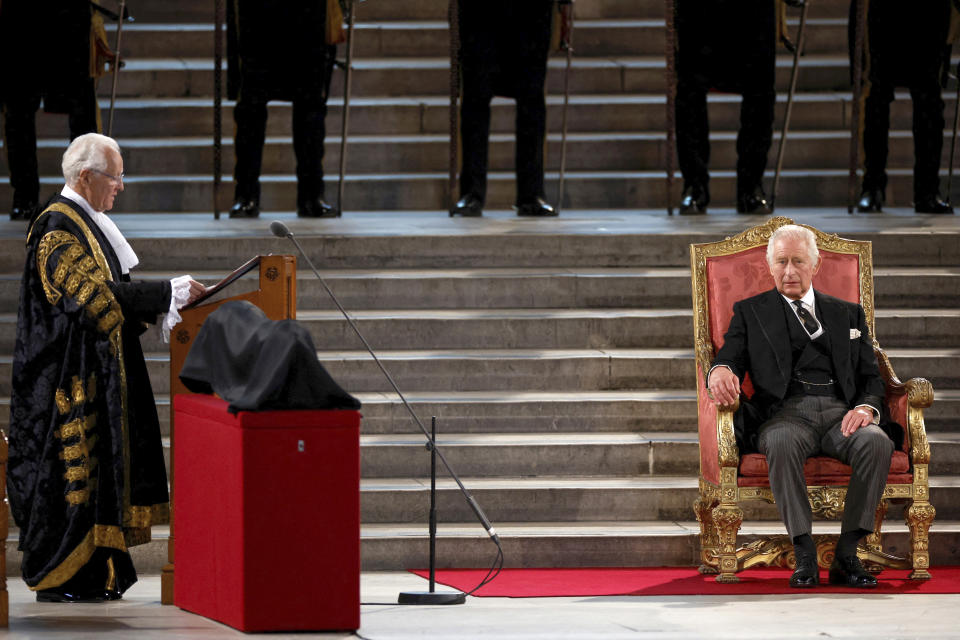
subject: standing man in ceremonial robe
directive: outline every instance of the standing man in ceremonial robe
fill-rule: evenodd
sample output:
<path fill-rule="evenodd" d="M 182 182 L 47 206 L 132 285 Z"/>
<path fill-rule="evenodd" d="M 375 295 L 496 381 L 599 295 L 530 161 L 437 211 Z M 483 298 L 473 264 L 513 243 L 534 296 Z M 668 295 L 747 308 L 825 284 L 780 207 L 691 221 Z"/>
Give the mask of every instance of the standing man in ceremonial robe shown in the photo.
<path fill-rule="evenodd" d="M 864 156 L 864 174 L 858 211 L 864 213 L 880 213 L 885 203 L 886 193 L 890 109 L 895 87 L 908 87 L 912 99 L 914 159 L 913 184 L 913 202 L 916 213 L 953 214 L 953 207 L 941 198 L 939 191 L 939 174 L 945 121 L 941 82 L 950 63 L 950 44 L 958 32 L 957 8 L 960 2 L 948 0 L 862 0 L 867 2 L 866 66 L 869 85 L 865 89 L 865 104 L 862 137 Z M 853 42 L 856 0 L 851 1 L 850 35 Z"/>
<path fill-rule="evenodd" d="M 773 210 L 763 190 L 762 181 L 772 140 L 775 99 L 775 54 L 778 35 L 781 31 L 783 2 L 796 6 L 802 5 L 802 0 L 675 0 L 677 19 L 677 88 L 675 108 L 678 160 L 684 183 L 680 208 L 680 214 L 705 214 L 711 199 L 709 185 L 710 144 L 706 94 L 710 89 L 741 94 L 740 127 L 737 139 L 736 204 L 738 213 L 768 215 Z"/>
<path fill-rule="evenodd" d="M 13 368 L 7 485 L 12 514 L 19 529 L 23 578 L 41 602 L 99 602 L 118 599 L 137 579 L 127 548 L 150 541 L 150 526 L 169 522 L 168 492 L 157 413 L 139 336 L 162 314 L 166 333 L 180 320 L 178 310 L 204 292 L 204 287 L 187 276 L 158 281 L 131 282 L 129 272 L 139 263 L 138 257 L 107 214 L 123 186 L 123 161 L 116 141 L 92 132 L 76 138 L 64 154 L 62 165 L 66 187 L 31 224 L 26 239 L 26 261 L 21 286 Z"/>
<path fill-rule="evenodd" d="M 295 2 L 272 2 L 268 0 L 228 0 L 227 11 L 228 97 L 237 101 L 234 111 L 235 124 L 235 195 L 230 218 L 257 218 L 260 211 L 260 179 L 267 118 L 267 103 L 272 100 L 292 101 L 292 128 L 297 180 L 297 216 L 313 218 L 338 218 L 342 212 L 326 203 L 322 163 L 324 154 L 325 118 L 337 43 L 343 41 L 342 14 L 337 0 L 299 0 Z"/>
<path fill-rule="evenodd" d="M 102 16 L 89 1 L 71 0 L 1 0 L 0 5 L 0 99 L 3 105 L 5 143 L 13 196 L 10 219 L 30 219 L 36 211 L 39 200 L 39 174 L 37 156 L 35 115 L 42 98 L 45 112 L 68 114 L 70 138 L 100 130 L 100 118 L 95 92 L 96 79 L 105 74 L 105 63 L 114 58 L 107 44 Z"/>
<path fill-rule="evenodd" d="M 544 187 L 544 153 L 546 120 L 545 87 L 548 55 L 555 23 L 560 17 L 559 5 L 570 4 L 573 0 L 459 0 L 460 61 L 462 93 L 461 119 L 462 163 L 460 178 L 460 198 L 450 211 L 451 215 L 480 216 L 486 201 L 491 102 L 495 94 L 516 99 L 516 140 L 515 155 L 516 189 L 515 202 L 519 216 L 556 216 L 556 210 L 546 202 Z"/>

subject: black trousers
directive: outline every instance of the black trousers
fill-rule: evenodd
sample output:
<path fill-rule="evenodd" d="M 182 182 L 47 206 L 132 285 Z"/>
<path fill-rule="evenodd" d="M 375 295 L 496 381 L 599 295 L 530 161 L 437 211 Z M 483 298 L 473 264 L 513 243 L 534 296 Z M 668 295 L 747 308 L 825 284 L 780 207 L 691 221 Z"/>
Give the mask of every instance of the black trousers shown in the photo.
<path fill-rule="evenodd" d="M 490 83 L 465 71 L 463 85 L 463 98 L 461 114 L 461 134 L 463 149 L 463 165 L 461 170 L 460 187 L 461 196 L 474 195 L 483 203 L 486 198 L 490 123 L 490 104 L 494 94 Z M 516 205 L 532 203 L 544 197 L 544 149 L 546 118 L 546 107 L 542 87 L 532 87 L 516 97 L 516 143 L 515 147 Z"/>
<path fill-rule="evenodd" d="M 939 83 L 936 77 L 919 78 L 910 88 L 913 110 L 914 174 L 913 190 L 916 199 L 939 194 L 939 170 L 943 142 L 944 116 L 944 104 Z M 863 190 L 885 190 L 888 181 L 886 172 L 890 118 L 890 105 L 894 97 L 894 86 L 877 79 L 871 79 L 870 91 L 865 101 L 864 150 L 865 169 L 863 183 Z"/>
<path fill-rule="evenodd" d="M 326 56 L 324 62 L 322 85 L 319 89 L 302 88 L 297 95 L 292 96 L 292 123 L 293 143 L 296 160 L 297 190 L 297 201 L 298 207 L 311 200 L 324 197 L 323 166 L 325 127 L 327 104 L 336 50 L 335 45 L 326 45 Z M 236 163 L 234 172 L 235 186 L 235 199 L 260 200 L 260 179 L 267 118 L 267 103 L 271 98 L 284 99 L 269 95 L 269 90 L 246 79 L 234 110 Z"/>
<path fill-rule="evenodd" d="M 326 101 L 318 98 L 294 99 L 292 122 L 297 181 L 297 205 L 302 205 L 309 200 L 324 197 L 323 169 L 322 164 L 324 152 Z M 236 199 L 260 200 L 260 178 L 267 117 L 267 100 L 242 96 L 234 108 L 234 117 L 236 125 L 235 144 L 236 162 L 234 174 Z"/>
<path fill-rule="evenodd" d="M 685 187 L 694 186 L 707 190 L 709 181 L 708 169 L 710 156 L 709 127 L 706 96 L 708 88 L 702 80 L 681 75 L 678 79 L 675 107 L 678 161 Z M 761 185 L 771 143 L 776 95 L 773 86 L 767 88 L 746 90 L 743 94 L 740 115 L 740 127 L 737 138 L 737 194 L 748 195 Z"/>
<path fill-rule="evenodd" d="M 39 202 L 39 177 L 36 142 L 36 113 L 40 105 L 41 94 L 29 91 L 22 92 L 12 91 L 6 97 L 3 104 L 4 128 L 11 185 L 14 191 L 13 206 L 27 206 Z M 93 80 L 89 80 L 77 95 L 66 101 L 65 105 L 68 110 L 68 122 L 71 141 L 82 134 L 99 131 L 98 115 Z"/>

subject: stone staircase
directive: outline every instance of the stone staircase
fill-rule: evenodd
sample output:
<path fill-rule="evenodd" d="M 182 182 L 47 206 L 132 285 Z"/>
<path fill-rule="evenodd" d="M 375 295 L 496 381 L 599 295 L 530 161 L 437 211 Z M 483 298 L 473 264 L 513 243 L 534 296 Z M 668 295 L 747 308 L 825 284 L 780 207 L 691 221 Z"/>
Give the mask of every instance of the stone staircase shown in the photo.
<path fill-rule="evenodd" d="M 443 210 L 449 201 L 447 178 L 448 118 L 448 35 L 445 0 L 369 0 L 358 7 L 345 210 Z M 664 208 L 665 114 L 663 36 L 663 3 L 658 0 L 580 0 L 577 4 L 576 54 L 571 71 L 568 171 L 563 208 Z M 125 212 L 201 212 L 212 207 L 212 6 L 174 0 L 137 7 L 137 22 L 125 27 L 124 48 L 129 61 L 120 80 L 114 133 L 125 150 L 126 174 Z M 846 49 L 846 1 L 832 0 L 814 5 L 809 18 L 807 54 L 803 61 L 778 203 L 784 206 L 841 206 L 845 205 L 850 103 Z M 289 104 L 271 104 L 263 173 L 263 209 L 292 211 L 294 186 Z M 712 187 L 715 208 L 732 203 L 739 95 L 710 95 L 714 167 Z M 495 99 L 492 116 L 489 209 L 507 207 L 513 202 L 513 106 L 510 100 Z M 892 107 L 890 206 L 911 204 L 912 146 L 909 97 L 903 92 Z M 564 58 L 553 57 L 548 76 L 548 115 L 547 194 L 555 201 L 559 158 Z M 59 158 L 67 138 L 64 116 L 39 116 L 41 182 L 45 193 L 59 184 Z M 330 103 L 326 161 L 329 185 L 335 181 L 339 159 L 343 72 L 335 72 Z M 224 175 L 232 174 L 232 103 L 225 103 Z M 792 58 L 781 48 L 777 63 L 777 89 L 786 90 Z M 110 82 L 102 81 L 100 95 L 105 116 Z M 225 207 L 232 198 L 229 179 L 219 196 Z M 781 123 L 786 97 L 778 96 L 777 121 Z M 10 201 L 9 185 L 0 185 L 0 202 Z M 947 91 L 948 122 L 953 110 L 952 91 Z M 791 13 L 790 28 L 796 29 L 798 17 Z"/>
<path fill-rule="evenodd" d="M 697 530 L 692 514 L 698 464 L 689 274 L 685 253 L 690 242 L 723 237 L 677 218 L 675 234 L 616 233 L 623 220 L 582 214 L 573 224 L 589 222 L 608 231 L 556 231 L 511 220 L 516 231 L 489 235 L 438 215 L 434 234 L 336 234 L 349 219 L 325 223 L 289 222 L 425 423 L 437 415 L 444 452 L 501 533 L 509 566 L 691 564 L 697 562 Z M 878 336 L 902 378 L 920 375 L 933 380 L 937 400 L 926 415 L 933 455 L 932 500 L 939 514 L 930 539 L 936 564 L 957 562 L 960 537 L 960 353 L 955 337 L 960 329 L 956 292 L 960 278 L 960 244 L 956 230 L 936 235 L 906 232 L 843 233 L 874 241 Z M 418 430 L 311 274 L 300 265 L 298 319 L 309 328 L 328 371 L 363 401 L 361 502 L 364 569 L 398 569 L 425 564 L 429 458 Z M 172 268 L 212 282 L 249 253 L 289 251 L 286 245 L 260 231 L 237 229 L 208 238 L 196 230 L 196 216 L 183 216 L 187 228 L 160 236 L 137 232 L 138 215 L 120 217 L 148 270 L 141 278 L 161 278 Z M 439 563 L 448 566 L 481 566 L 492 560 L 491 546 L 450 479 L 441 474 Z M 17 237 L 1 238 L 0 305 L 0 354 L 0 396 L 7 397 L 21 249 Z M 156 331 L 142 337 L 163 423 L 169 419 L 167 354 Z M 780 530 L 775 511 L 766 505 L 747 508 L 746 537 Z M 136 550 L 142 572 L 158 571 L 165 557 L 163 530 L 152 544 Z M 888 549 L 903 551 L 907 540 L 900 507 L 888 514 Z M 463 265 L 481 262 L 464 248 L 490 256 L 489 266 L 473 270 Z M 808 222 L 829 230 L 833 220 L 812 214 Z M 723 221 L 730 231 L 744 227 L 743 217 Z M 7 423 L 8 400 L 1 400 L 0 422 Z"/>
<path fill-rule="evenodd" d="M 692 565 L 698 562 L 694 502 L 698 466 L 688 244 L 720 239 L 759 221 L 720 215 L 693 222 L 638 210 L 664 208 L 663 2 L 648 0 L 579 0 L 570 115 L 570 149 L 565 212 L 559 221 L 519 221 L 499 210 L 479 221 L 446 218 L 447 40 L 444 0 L 370 0 L 359 7 L 345 219 L 333 221 L 293 220 L 293 172 L 289 104 L 271 104 L 264 164 L 264 221 L 211 221 L 212 29 L 207 5 L 175 0 L 141 6 L 124 36 L 130 63 L 123 74 L 114 131 L 124 149 L 128 179 L 115 216 L 141 257 L 145 279 L 186 272 L 212 283 L 254 253 L 291 252 L 291 246 L 265 234 L 266 220 L 281 212 L 425 422 L 437 415 L 444 452 L 497 526 L 509 566 Z M 874 242 L 878 336 L 902 378 L 920 375 L 933 380 L 937 400 L 926 416 L 933 452 L 932 500 L 939 513 L 931 538 L 933 562 L 955 565 L 960 557 L 960 247 L 956 228 L 933 228 L 923 218 L 887 217 L 869 224 L 805 210 L 801 221 Z M 303 263 L 298 282 L 298 318 L 309 327 L 328 371 L 364 402 L 361 443 L 363 568 L 373 571 L 426 565 L 427 456 L 420 433 Z M 831 1 L 814 6 L 779 203 L 839 209 L 845 203 L 850 97 L 846 85 L 845 2 Z M 22 225 L 0 221 L 0 426 L 9 423 L 10 366 L 22 259 Z M 493 549 L 452 483 L 440 475 L 440 565 L 485 566 Z M 738 96 L 710 95 L 716 205 L 733 201 Z M 490 209 L 506 209 L 513 199 L 511 102 L 497 99 L 493 105 Z M 912 155 L 909 98 L 899 95 L 892 112 L 890 203 L 910 204 Z M 59 158 L 67 138 L 63 116 L 38 117 L 44 190 L 57 188 Z M 550 61 L 548 195 L 556 192 L 563 60 Z M 156 332 L 142 338 L 163 424 L 169 421 L 168 357 Z M 341 74 L 337 72 L 328 122 L 327 167 L 332 176 L 338 161 Z M 155 542 L 135 550 L 141 572 L 157 573 L 166 559 L 164 530 L 155 530 Z M 749 508 L 746 537 L 782 530 L 772 507 Z M 906 532 L 899 509 L 890 510 L 888 548 L 906 550 Z M 232 171 L 230 103 L 225 115 L 225 175 Z M 778 84 L 786 87 L 790 61 L 784 53 L 778 62 Z M 18 572 L 14 530 L 8 543 L 10 574 Z M 9 185 L 2 184 L 0 202 L 10 202 Z M 778 120 L 786 101 L 778 97 Z"/>

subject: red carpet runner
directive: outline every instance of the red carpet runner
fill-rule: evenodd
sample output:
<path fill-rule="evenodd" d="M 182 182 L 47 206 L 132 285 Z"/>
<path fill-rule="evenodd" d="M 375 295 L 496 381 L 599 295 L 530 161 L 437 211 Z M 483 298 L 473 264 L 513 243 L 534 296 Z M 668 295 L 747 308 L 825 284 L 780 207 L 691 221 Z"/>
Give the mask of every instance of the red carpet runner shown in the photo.
<path fill-rule="evenodd" d="M 865 590 L 821 584 L 818 588 L 805 590 L 793 589 L 788 586 L 789 570 L 781 568 L 761 568 L 748 570 L 739 574 L 740 582 L 736 584 L 717 584 L 712 576 L 700 576 L 695 569 L 686 567 L 634 568 L 572 568 L 504 569 L 497 578 L 474 594 L 479 597 L 572 597 L 623 595 L 650 596 L 689 595 L 743 595 L 764 594 L 877 593 L 882 594 L 905 593 L 935 594 L 940 593 L 960 593 L 960 566 L 943 566 L 931 568 L 933 579 L 925 581 L 907 580 L 908 570 L 885 570 L 879 576 L 880 584 L 876 589 Z M 487 573 L 487 569 L 448 569 L 436 571 L 437 582 L 465 592 L 474 588 Z M 411 570 L 415 574 L 427 579 L 429 571 Z M 827 581 L 827 570 L 821 570 L 821 581 Z"/>

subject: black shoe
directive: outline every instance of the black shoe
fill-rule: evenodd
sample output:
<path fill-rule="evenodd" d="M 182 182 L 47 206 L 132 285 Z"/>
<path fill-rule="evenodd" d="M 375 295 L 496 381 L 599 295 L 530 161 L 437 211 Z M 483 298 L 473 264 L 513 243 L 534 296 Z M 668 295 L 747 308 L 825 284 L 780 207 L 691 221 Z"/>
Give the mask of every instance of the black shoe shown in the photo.
<path fill-rule="evenodd" d="M 707 206 L 709 203 L 709 195 L 706 190 L 698 185 L 689 185 L 684 188 L 681 199 L 679 210 L 679 215 L 699 215 L 707 213 Z"/>
<path fill-rule="evenodd" d="M 758 186 L 751 192 L 738 195 L 737 204 L 737 212 L 741 214 L 766 215 L 772 214 L 772 208 L 770 204 L 767 200 L 762 188 Z"/>
<path fill-rule="evenodd" d="M 58 603 L 98 603 L 103 602 L 106 598 L 104 591 L 85 593 L 87 592 L 76 592 L 61 588 L 55 588 L 38 591 L 36 597 L 37 602 Z"/>
<path fill-rule="evenodd" d="M 237 199 L 229 211 L 229 218 L 258 218 L 260 213 L 258 200 L 253 199 Z"/>
<path fill-rule="evenodd" d="M 556 209 L 547 203 L 541 198 L 537 198 L 534 202 L 518 205 L 517 210 L 517 215 L 523 217 L 550 217 L 558 215 Z"/>
<path fill-rule="evenodd" d="M 14 204 L 9 215 L 11 220 L 27 220 L 31 219 L 38 205 L 35 203 L 29 203 L 25 205 L 18 204 Z"/>
<path fill-rule="evenodd" d="M 790 588 L 812 588 L 819 585 L 819 569 L 815 555 L 801 554 L 796 557 L 796 568 L 789 581 Z"/>
<path fill-rule="evenodd" d="M 939 194 L 934 194 L 927 196 L 919 196 L 915 197 L 915 213 L 941 214 L 954 214 L 953 208 L 951 205 L 940 198 Z"/>
<path fill-rule="evenodd" d="M 116 590 L 110 589 L 104 589 L 104 600 L 108 601 L 112 601 L 121 600 L 122 596 L 121 592 Z"/>
<path fill-rule="evenodd" d="M 885 195 L 883 190 L 879 189 L 865 189 L 861 194 L 857 207 L 858 212 L 863 213 L 881 213 L 885 200 Z"/>
<path fill-rule="evenodd" d="M 853 556 L 835 557 L 829 569 L 829 583 L 833 585 L 843 585 L 856 588 L 877 588 L 878 582 L 876 578 L 865 570 L 857 556 Z"/>
<path fill-rule="evenodd" d="M 313 218 L 337 218 L 342 216 L 339 210 L 325 202 L 322 198 L 315 198 L 299 205 L 297 212 L 298 217 Z"/>
<path fill-rule="evenodd" d="M 458 216 L 467 217 L 478 217 L 482 216 L 482 212 L 483 202 L 476 196 L 472 194 L 467 194 L 460 198 L 454 206 L 449 212 L 450 217 Z"/>

